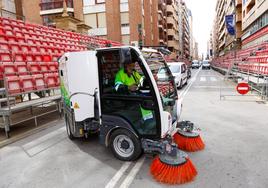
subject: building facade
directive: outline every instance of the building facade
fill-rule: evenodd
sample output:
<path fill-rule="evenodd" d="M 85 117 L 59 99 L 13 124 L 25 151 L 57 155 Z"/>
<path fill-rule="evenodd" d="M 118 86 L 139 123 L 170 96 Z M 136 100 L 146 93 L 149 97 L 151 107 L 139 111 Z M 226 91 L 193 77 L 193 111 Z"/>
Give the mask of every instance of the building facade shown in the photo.
<path fill-rule="evenodd" d="M 181 24 L 182 30 L 181 28 L 182 34 L 182 38 L 181 55 L 182 53 L 181 58 L 190 59 L 190 33 L 189 16 L 189 11 L 185 3 L 186 2 L 181 1 Z"/>
<path fill-rule="evenodd" d="M 268 0 L 243 0 L 242 3 L 242 33 L 243 33 L 241 38 L 242 42 L 242 48 L 247 48 L 251 46 L 259 44 L 265 41 L 268 41 Z"/>
<path fill-rule="evenodd" d="M 232 50 L 243 48 L 247 48 L 251 46 L 256 45 L 268 40 L 268 0 L 218 0 L 216 7 L 216 15 L 213 27 L 212 42 L 213 56 L 221 56 L 227 53 Z M 226 15 L 230 15 L 233 14 L 235 18 L 235 28 L 236 34 L 233 36 L 229 35 L 226 29 L 225 18 Z"/>

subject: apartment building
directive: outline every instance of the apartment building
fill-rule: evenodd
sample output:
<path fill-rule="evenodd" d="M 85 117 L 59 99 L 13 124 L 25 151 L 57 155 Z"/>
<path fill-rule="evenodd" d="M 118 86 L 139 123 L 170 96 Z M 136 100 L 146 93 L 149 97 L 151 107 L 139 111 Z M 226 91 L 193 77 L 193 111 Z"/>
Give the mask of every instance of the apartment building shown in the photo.
<path fill-rule="evenodd" d="M 90 28 L 83 23 L 83 1 L 81 0 L 23 0 L 2 0 L 2 10 L 7 10 L 3 7 L 8 7 L 9 17 L 12 17 L 11 12 L 14 18 L 22 19 L 28 22 L 49 26 L 56 27 L 57 22 L 58 23 L 57 27 L 65 30 L 81 32 Z M 6 15 L 1 15 L 4 16 Z"/>
<path fill-rule="evenodd" d="M 241 38 L 242 42 L 242 48 L 246 48 L 250 46 L 258 44 L 268 40 L 268 0 L 243 0 L 242 3 L 242 31 L 243 33 Z"/>
<path fill-rule="evenodd" d="M 193 17 L 192 13 L 190 9 L 188 9 L 189 23 L 189 35 L 190 39 L 189 37 L 190 47 L 190 58 L 192 61 L 194 54 L 194 44 L 193 29 Z"/>
<path fill-rule="evenodd" d="M 157 21 L 158 19 L 158 36 L 160 37 L 155 37 L 159 39 L 157 40 L 156 41 L 155 39 L 154 44 L 158 45 L 158 44 L 162 46 L 167 46 L 167 7 L 166 0 L 158 0 L 158 4 L 157 8 L 158 16 Z"/>
<path fill-rule="evenodd" d="M 180 51 L 179 46 L 179 26 L 178 0 L 108 0 L 84 0 L 84 15 L 85 23 L 91 26 L 90 34 L 121 42 L 125 44 L 159 46 L 157 45 L 167 46 L 170 51 L 177 55 Z M 112 26 L 108 24 L 112 22 Z"/>
<path fill-rule="evenodd" d="M 199 55 L 198 51 L 199 49 L 198 48 L 198 44 L 195 40 L 194 43 L 194 49 L 193 60 L 198 60 L 199 59 Z"/>
<path fill-rule="evenodd" d="M 217 26 L 218 40 L 217 49 L 217 53 L 219 56 L 224 55 L 224 51 L 226 40 L 226 35 L 225 18 L 226 12 L 227 0 L 218 0 L 216 6 L 216 22 L 218 22 L 214 25 Z"/>
<path fill-rule="evenodd" d="M 158 16 L 164 11 L 158 13 L 158 9 L 160 5 L 157 1 L 151 0 L 95 0 L 84 0 L 84 6 L 83 11 L 84 15 L 85 23 L 92 27 L 89 34 L 99 36 L 121 42 L 125 44 L 142 45 L 153 45 L 159 43 L 158 39 L 160 34 L 160 29 L 158 29 Z"/>
<path fill-rule="evenodd" d="M 167 45 L 169 50 L 174 53 L 177 54 L 179 53 L 179 36 L 178 23 L 179 25 L 178 18 L 178 11 L 177 7 L 178 5 L 178 1 L 174 0 L 167 0 L 167 27 L 168 43 Z"/>
<path fill-rule="evenodd" d="M 189 16 L 189 10 L 186 5 L 185 2 L 181 1 L 181 26 L 179 26 L 183 28 L 181 29 L 182 33 L 182 43 L 181 50 L 182 58 L 190 59 L 190 33 Z"/>
<path fill-rule="evenodd" d="M 243 48 L 247 48 L 254 45 L 261 43 L 268 40 L 268 0 L 218 0 L 216 7 L 216 15 L 214 24 L 213 29 L 213 47 L 214 55 L 219 56 L 223 55 L 231 50 Z M 235 27 L 236 33 L 234 36 L 228 35 L 225 24 L 225 15 L 235 14 Z"/>

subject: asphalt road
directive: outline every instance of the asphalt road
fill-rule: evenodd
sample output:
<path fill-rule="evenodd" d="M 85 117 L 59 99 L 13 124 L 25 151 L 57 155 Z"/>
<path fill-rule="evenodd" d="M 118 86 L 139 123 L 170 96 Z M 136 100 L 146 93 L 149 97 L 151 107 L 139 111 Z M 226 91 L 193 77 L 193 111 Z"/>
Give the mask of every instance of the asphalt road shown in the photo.
<path fill-rule="evenodd" d="M 206 144 L 205 150 L 189 154 L 199 173 L 195 181 L 178 187 L 196 187 L 213 188 L 218 187 L 235 188 L 240 187 L 247 188 L 268 187 L 268 123 L 267 119 L 268 111 L 268 106 L 259 102 L 255 96 L 246 97 L 230 96 L 220 100 L 220 86 L 228 88 L 228 93 L 235 88 L 234 84 L 223 82 L 221 75 L 211 70 L 194 70 L 192 80 L 179 92 L 183 99 L 183 108 L 182 119 L 191 120 L 202 129 L 202 136 Z M 134 188 L 147 187 L 171 187 L 155 182 L 149 174 L 149 169 L 152 158 L 148 156 L 144 156 L 136 162 L 123 162 L 114 158 L 109 150 L 99 144 L 96 136 L 86 140 L 80 140 L 70 141 L 67 137 L 63 121 L 56 121 L 51 127 L 36 134 L 0 149 L 0 188 L 15 187 L 35 188 L 60 187 L 94 187 L 98 188 L 129 187 Z"/>

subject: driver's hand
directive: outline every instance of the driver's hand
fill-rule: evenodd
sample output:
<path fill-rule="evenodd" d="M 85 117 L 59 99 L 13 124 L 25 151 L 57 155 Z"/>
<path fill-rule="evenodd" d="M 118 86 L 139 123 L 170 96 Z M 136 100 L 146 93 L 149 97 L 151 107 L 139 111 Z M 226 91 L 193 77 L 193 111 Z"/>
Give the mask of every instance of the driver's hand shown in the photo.
<path fill-rule="evenodd" d="M 138 90 L 137 89 L 137 85 L 135 84 L 134 84 L 130 86 L 129 85 L 128 89 L 133 92 L 134 91 Z"/>

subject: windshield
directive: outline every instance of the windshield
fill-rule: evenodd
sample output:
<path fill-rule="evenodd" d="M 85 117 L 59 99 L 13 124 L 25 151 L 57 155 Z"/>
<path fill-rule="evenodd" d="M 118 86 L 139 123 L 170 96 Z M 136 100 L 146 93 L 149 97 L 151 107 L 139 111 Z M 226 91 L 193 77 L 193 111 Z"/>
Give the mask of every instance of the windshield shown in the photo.
<path fill-rule="evenodd" d="M 207 61 L 203 61 L 203 64 L 209 64 L 209 62 Z"/>
<path fill-rule="evenodd" d="M 169 68 L 172 73 L 180 73 L 180 65 L 169 65 Z"/>
<path fill-rule="evenodd" d="M 161 96 L 164 109 L 168 108 L 167 102 L 177 99 L 177 93 L 175 85 L 173 76 L 161 54 L 158 52 L 142 52 L 145 59 L 146 60 L 155 79 Z"/>

